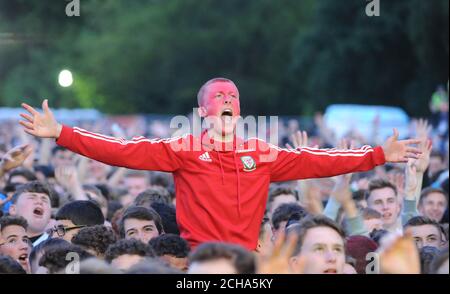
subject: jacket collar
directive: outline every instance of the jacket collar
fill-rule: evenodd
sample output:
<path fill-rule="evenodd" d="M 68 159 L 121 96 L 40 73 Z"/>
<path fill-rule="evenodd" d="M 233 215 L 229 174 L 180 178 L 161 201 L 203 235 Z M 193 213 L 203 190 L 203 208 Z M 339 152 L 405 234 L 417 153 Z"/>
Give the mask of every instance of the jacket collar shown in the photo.
<path fill-rule="evenodd" d="M 235 133 L 234 136 L 234 140 L 230 142 L 224 142 L 216 141 L 208 135 L 208 134 L 207 130 L 204 130 L 201 135 L 201 141 L 203 148 L 208 151 L 212 151 L 212 150 L 220 152 L 226 152 L 238 150 L 243 149 L 244 144 L 245 142 L 243 138 L 239 137 L 237 137 Z"/>

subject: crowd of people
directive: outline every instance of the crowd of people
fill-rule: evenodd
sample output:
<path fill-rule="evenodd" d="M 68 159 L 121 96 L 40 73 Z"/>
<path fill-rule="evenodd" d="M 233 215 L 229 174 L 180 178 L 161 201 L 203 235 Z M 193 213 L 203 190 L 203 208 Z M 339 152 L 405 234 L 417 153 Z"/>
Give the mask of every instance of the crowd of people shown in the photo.
<path fill-rule="evenodd" d="M 233 242 L 238 236 L 230 236 L 228 240 L 221 239 L 200 241 L 184 231 L 195 230 L 188 227 L 186 218 L 199 219 L 209 208 L 203 205 L 198 215 L 180 214 L 178 209 L 190 207 L 185 199 L 179 200 L 176 191 L 182 183 L 166 171 L 151 171 L 114 166 L 80 155 L 64 147 L 61 140 L 76 140 L 65 126 L 58 140 L 28 136 L 16 121 L 0 121 L 0 273 L 34 274 L 79 273 L 111 274 L 116 273 L 149 274 L 165 273 L 270 274 L 288 273 L 309 274 L 335 273 L 340 274 L 403 273 L 420 274 L 449 273 L 448 254 L 448 188 L 449 166 L 448 119 L 448 94 L 443 98 L 433 98 L 430 104 L 432 116 L 427 119 L 412 119 L 409 137 L 417 139 L 420 155 L 399 163 L 387 163 L 365 171 L 318 178 L 286 180 L 280 175 L 270 185 L 266 203 L 258 203 L 264 212 L 261 219 L 257 213 L 245 216 L 260 226 L 256 247 L 248 240 Z M 337 148 L 325 150 L 354 150 L 368 144 L 377 145 L 354 130 L 338 139 L 318 114 L 315 118 L 315 127 L 305 132 L 295 121 L 281 122 L 279 143 L 288 150 L 315 150 L 319 148 Z M 105 128 L 94 130 L 105 134 L 104 140 L 113 140 L 111 136 L 161 135 L 168 130 L 156 122 L 148 126 L 133 126 L 120 132 L 106 124 L 95 123 Z M 222 171 L 217 176 L 223 185 L 229 181 L 226 162 Z M 237 200 L 237 215 L 245 214 L 246 199 Z M 253 162 L 242 161 L 244 171 L 251 171 Z M 252 179 L 238 175 L 238 194 L 243 181 Z M 134 153 L 126 154 L 140 161 L 147 161 Z M 251 232 L 239 227 L 243 235 Z M 156 162 L 157 167 L 170 163 Z M 93 129 L 93 125 L 82 125 L 87 129 Z M 209 174 L 212 182 L 216 174 Z M 205 226 L 213 225 L 205 219 Z M 86 136 L 91 134 L 79 129 Z M 209 230 L 224 230 L 220 227 Z M 201 201 L 192 197 L 190 201 Z M 208 162 L 207 156 L 201 160 Z M 196 185 L 209 185 L 205 182 Z"/>

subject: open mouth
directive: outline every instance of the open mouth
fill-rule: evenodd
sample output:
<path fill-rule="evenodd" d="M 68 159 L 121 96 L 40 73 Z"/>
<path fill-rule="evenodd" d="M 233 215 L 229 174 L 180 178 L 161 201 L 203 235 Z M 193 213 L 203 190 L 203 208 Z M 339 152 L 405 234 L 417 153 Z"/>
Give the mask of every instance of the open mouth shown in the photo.
<path fill-rule="evenodd" d="M 228 124 L 232 123 L 233 117 L 233 113 L 231 109 L 224 109 L 221 114 L 221 119 L 223 123 Z"/>
<path fill-rule="evenodd" d="M 329 274 L 337 274 L 337 270 L 335 269 L 328 269 L 326 270 L 322 273 Z"/>
<path fill-rule="evenodd" d="M 227 116 L 228 116 L 232 117 L 233 115 L 233 113 L 231 109 L 224 109 L 221 114 L 222 117 Z"/>
<path fill-rule="evenodd" d="M 19 256 L 18 259 L 19 263 L 27 263 L 28 259 L 28 254 L 23 254 Z"/>
<path fill-rule="evenodd" d="M 384 219 L 389 219 L 390 218 L 392 214 L 390 213 L 387 213 L 383 214 L 383 216 Z"/>
<path fill-rule="evenodd" d="M 34 215 L 40 217 L 42 217 L 44 213 L 44 210 L 42 208 L 38 207 L 34 209 L 33 212 Z"/>

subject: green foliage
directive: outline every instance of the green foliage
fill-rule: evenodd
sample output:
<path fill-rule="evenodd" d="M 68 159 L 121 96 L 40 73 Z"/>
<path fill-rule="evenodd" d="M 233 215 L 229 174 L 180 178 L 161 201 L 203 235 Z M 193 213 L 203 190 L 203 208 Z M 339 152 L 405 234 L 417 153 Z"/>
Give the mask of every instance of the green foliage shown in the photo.
<path fill-rule="evenodd" d="M 355 0 L 342 1 L 326 0 L 226 0 L 119 0 L 109 1 L 99 0 L 81 1 L 81 16 L 68 18 L 64 12 L 67 1 L 54 1 L 0 0 L 0 105 L 17 106 L 24 98 L 35 105 L 43 98 L 49 98 L 51 105 L 67 107 L 94 107 L 109 113 L 188 113 L 196 104 L 196 94 L 200 86 L 211 77 L 223 76 L 234 80 L 241 91 L 243 114 L 309 114 L 331 103 L 346 102 L 395 105 L 406 107 L 412 114 L 422 114 L 434 87 L 448 79 L 448 0 L 423 1 L 417 0 L 381 1 L 381 16 L 369 18 L 364 13 L 365 1 Z M 57 86 L 57 74 L 66 67 L 74 73 L 74 85 L 68 89 Z"/>
<path fill-rule="evenodd" d="M 340 1 L 320 1 L 315 27 L 308 34 L 299 37 L 293 56 L 290 85 L 293 93 L 300 92 L 314 106 L 322 109 L 331 102 L 340 102 L 394 105 L 405 107 L 410 113 L 417 115 L 425 115 L 430 96 L 438 84 L 445 84 L 448 78 L 448 0 L 426 1 L 381 1 L 381 17 L 367 17 L 364 12 L 364 1 L 346 1 L 344 6 Z"/>

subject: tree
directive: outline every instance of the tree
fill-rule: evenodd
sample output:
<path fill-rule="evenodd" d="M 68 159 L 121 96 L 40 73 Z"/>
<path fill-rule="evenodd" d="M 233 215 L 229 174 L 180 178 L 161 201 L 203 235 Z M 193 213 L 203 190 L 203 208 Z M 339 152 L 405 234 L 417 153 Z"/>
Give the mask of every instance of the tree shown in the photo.
<path fill-rule="evenodd" d="M 293 57 L 293 65 L 291 69 L 290 94 L 301 93 L 309 108 L 324 108 L 331 103 L 360 103 L 404 106 L 411 114 L 424 116 L 429 97 L 437 84 L 444 83 L 448 78 L 448 1 L 437 1 L 384 1 L 381 5 L 381 17 L 369 17 L 365 16 L 364 1 L 346 1 L 346 5 L 336 1 L 321 1 L 318 7 L 315 25 L 311 32 L 298 38 Z"/>

